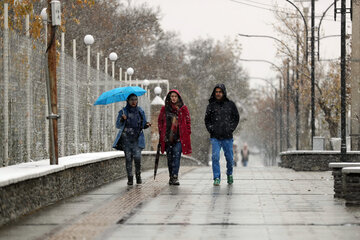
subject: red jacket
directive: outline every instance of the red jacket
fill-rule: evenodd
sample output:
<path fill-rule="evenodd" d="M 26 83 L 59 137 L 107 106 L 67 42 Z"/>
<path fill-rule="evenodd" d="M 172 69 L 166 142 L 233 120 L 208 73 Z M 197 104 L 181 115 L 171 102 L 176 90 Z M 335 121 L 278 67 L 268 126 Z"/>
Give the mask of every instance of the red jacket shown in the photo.
<path fill-rule="evenodd" d="M 186 105 L 184 105 L 179 109 L 178 113 L 179 129 L 180 141 L 182 145 L 182 153 L 186 155 L 190 154 L 192 153 L 191 144 L 191 137 L 190 139 L 191 131 L 191 122 L 190 115 L 188 109 Z M 165 145 L 166 123 L 166 112 L 165 107 L 170 101 L 170 93 L 172 92 L 176 92 L 179 96 L 179 100 L 182 101 L 181 97 L 178 91 L 174 89 L 175 90 L 170 90 L 168 94 L 167 95 L 165 102 L 166 102 L 165 106 L 162 107 L 158 118 L 158 125 L 161 147 L 161 152 L 164 153 L 165 151 Z"/>

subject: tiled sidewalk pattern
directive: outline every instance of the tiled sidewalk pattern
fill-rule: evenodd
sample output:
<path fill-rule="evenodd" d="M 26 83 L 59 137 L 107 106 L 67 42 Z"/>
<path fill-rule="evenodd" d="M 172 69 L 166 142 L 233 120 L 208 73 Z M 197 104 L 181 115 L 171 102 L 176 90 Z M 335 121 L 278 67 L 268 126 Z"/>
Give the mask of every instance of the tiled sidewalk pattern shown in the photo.
<path fill-rule="evenodd" d="M 274 168 L 237 168 L 234 185 L 228 186 L 223 179 L 220 187 L 212 187 L 211 175 L 208 168 L 199 168 L 184 176 L 180 188 L 168 187 L 157 198 L 143 204 L 136 213 L 104 235 L 101 239 L 169 239 L 169 235 L 174 239 L 306 239 L 360 239 L 360 208 L 346 208 L 341 200 L 337 200 L 333 198 L 331 173 L 327 172 L 294 172 L 288 169 Z"/>
<path fill-rule="evenodd" d="M 136 206 L 150 198 L 156 197 L 167 184 L 168 179 L 168 175 L 166 172 L 158 175 L 155 181 L 148 181 L 141 185 L 137 185 L 130 187 L 128 192 L 121 196 L 105 204 L 91 213 L 82 218 L 75 223 L 69 226 L 47 239 L 51 240 L 80 239 L 91 239 L 95 238 L 122 219 L 125 215 L 130 213 Z M 193 168 L 190 167 L 182 167 L 182 173 L 184 174 Z"/>

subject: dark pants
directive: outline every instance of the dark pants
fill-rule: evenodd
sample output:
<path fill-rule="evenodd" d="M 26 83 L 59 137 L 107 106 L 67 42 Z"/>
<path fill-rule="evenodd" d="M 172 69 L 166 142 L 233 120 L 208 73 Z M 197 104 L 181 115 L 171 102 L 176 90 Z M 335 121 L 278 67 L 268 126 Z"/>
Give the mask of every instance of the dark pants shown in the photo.
<path fill-rule="evenodd" d="M 142 149 L 138 146 L 138 142 L 136 141 L 123 141 L 122 144 L 125 155 L 126 162 L 126 166 L 127 176 L 133 176 L 132 167 L 132 159 L 134 160 L 135 166 L 135 174 L 138 175 L 141 173 L 141 151 Z"/>
<path fill-rule="evenodd" d="M 181 142 L 178 142 L 174 145 L 166 145 L 166 152 L 168 163 L 169 176 L 178 176 L 180 165 L 180 161 L 182 150 Z"/>

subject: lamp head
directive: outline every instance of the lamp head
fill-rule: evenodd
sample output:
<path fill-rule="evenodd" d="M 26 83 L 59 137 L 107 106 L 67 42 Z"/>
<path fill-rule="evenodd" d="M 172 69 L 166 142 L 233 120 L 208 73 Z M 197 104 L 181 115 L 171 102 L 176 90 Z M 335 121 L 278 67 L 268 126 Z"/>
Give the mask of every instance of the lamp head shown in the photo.
<path fill-rule="evenodd" d="M 118 59 L 118 55 L 114 52 L 111 52 L 109 55 L 109 59 L 112 61 L 116 61 Z"/>
<path fill-rule="evenodd" d="M 47 8 L 43 8 L 40 14 L 40 15 L 42 19 L 42 20 L 46 22 L 48 19 Z"/>
<path fill-rule="evenodd" d="M 143 82 L 144 86 L 147 86 L 145 87 L 149 86 L 150 82 L 149 80 L 145 79 Z"/>
<path fill-rule="evenodd" d="M 162 91 L 161 87 L 157 86 L 158 87 L 155 87 L 154 91 L 156 95 L 160 95 Z"/>
<path fill-rule="evenodd" d="M 87 34 L 84 38 L 84 43 L 87 45 L 92 45 L 94 43 L 94 39 L 93 36 L 88 34 L 88 36 Z"/>
<path fill-rule="evenodd" d="M 134 70 L 134 69 L 130 67 L 129 67 L 126 72 L 127 72 L 127 74 L 131 76 L 132 74 L 133 76 Z"/>

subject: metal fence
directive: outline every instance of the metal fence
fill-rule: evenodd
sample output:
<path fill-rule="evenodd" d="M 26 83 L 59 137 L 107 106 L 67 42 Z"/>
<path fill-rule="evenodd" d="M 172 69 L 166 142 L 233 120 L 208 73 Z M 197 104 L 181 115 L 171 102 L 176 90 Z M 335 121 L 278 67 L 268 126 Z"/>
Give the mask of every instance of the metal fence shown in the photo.
<path fill-rule="evenodd" d="M 0 34 L 1 41 L 0 54 L 0 138 L 0 167 L 30 161 L 34 161 L 48 158 L 49 140 L 49 129 L 47 117 L 46 78 L 46 68 L 47 60 L 44 43 L 34 41 L 13 31 L 1 29 Z M 111 146 L 116 135 L 115 122 L 118 112 L 124 105 L 124 103 L 118 103 L 105 106 L 93 106 L 94 102 L 101 93 L 116 87 L 123 86 L 129 83 L 117 81 L 108 74 L 90 67 L 77 61 L 62 50 L 60 54 L 57 70 L 58 106 L 60 118 L 58 122 L 59 136 L 59 156 L 66 156 L 80 153 L 106 151 L 112 150 Z M 139 98 L 139 105 L 145 110 L 146 116 L 150 118 L 150 102 L 147 97 L 143 96 Z M 147 145 L 146 150 L 150 145 L 150 131 L 145 131 Z"/>

